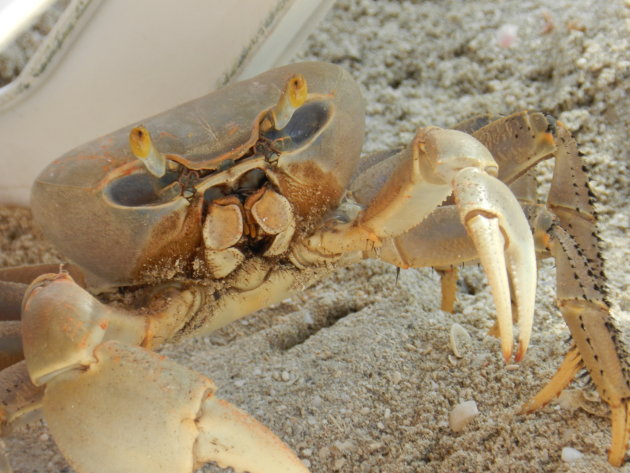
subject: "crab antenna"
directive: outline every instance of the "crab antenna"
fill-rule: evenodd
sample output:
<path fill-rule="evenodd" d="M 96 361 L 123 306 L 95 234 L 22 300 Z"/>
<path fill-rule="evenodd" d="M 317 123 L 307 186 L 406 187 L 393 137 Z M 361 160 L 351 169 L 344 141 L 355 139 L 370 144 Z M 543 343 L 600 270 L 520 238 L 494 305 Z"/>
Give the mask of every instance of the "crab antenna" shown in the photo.
<path fill-rule="evenodd" d="M 295 74 L 289 78 L 277 104 L 271 109 L 270 113 L 274 128 L 278 130 L 282 129 L 287 125 L 295 110 L 303 105 L 307 99 L 308 91 L 306 80 L 302 74 Z"/>
<path fill-rule="evenodd" d="M 151 139 L 149 131 L 143 126 L 137 126 L 132 129 L 129 136 L 129 145 L 131 150 L 135 157 L 141 160 L 151 174 L 158 178 L 164 176 L 166 169 L 166 158 L 154 146 Z"/>

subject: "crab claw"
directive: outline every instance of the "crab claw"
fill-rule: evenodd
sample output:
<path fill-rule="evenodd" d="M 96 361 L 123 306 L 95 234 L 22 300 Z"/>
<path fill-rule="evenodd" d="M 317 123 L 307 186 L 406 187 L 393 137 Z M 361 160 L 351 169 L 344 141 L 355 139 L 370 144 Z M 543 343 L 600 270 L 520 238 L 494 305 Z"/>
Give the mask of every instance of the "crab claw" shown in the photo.
<path fill-rule="evenodd" d="M 461 219 L 476 247 L 480 261 L 487 275 L 497 310 L 497 319 L 504 359 L 508 362 L 512 355 L 513 340 L 512 327 L 512 309 L 510 287 L 512 288 L 517 314 L 519 330 L 519 344 L 515 358 L 517 362 L 522 359 L 528 346 L 532 328 L 536 282 L 536 265 L 534 241 L 528 223 L 518 202 L 508 187 L 497 179 L 477 168 L 464 168 L 454 176 L 454 193 Z"/>
<path fill-rule="evenodd" d="M 153 319 L 186 313 L 186 293 L 182 292 L 176 305 L 155 314 L 150 321 L 141 316 L 102 304 L 75 283 L 67 273 L 42 275 L 27 290 L 23 307 L 24 351 L 28 373 L 35 387 L 44 390 L 42 405 L 43 415 L 58 446 L 75 470 L 84 473 L 147 473 L 151 472 L 190 473 L 206 463 L 214 461 L 221 466 L 254 473 L 304 473 L 308 471 L 294 453 L 264 426 L 226 402 L 214 398 L 215 387 L 211 380 L 155 353 L 133 344 L 146 344 L 149 332 L 158 336 L 162 329 L 159 325 L 152 326 Z"/>
<path fill-rule="evenodd" d="M 110 340 L 94 349 L 94 362 L 87 368 L 71 369 L 55 376 L 47 382 L 43 406 L 44 415 L 54 439 L 70 463 L 77 471 L 95 473 L 142 473 L 157 472 L 190 473 L 208 462 L 215 462 L 221 467 L 232 467 L 236 472 L 269 473 L 308 473 L 307 469 L 289 448 L 264 426 L 232 405 L 213 396 L 215 388 L 211 380 L 153 352 Z"/>

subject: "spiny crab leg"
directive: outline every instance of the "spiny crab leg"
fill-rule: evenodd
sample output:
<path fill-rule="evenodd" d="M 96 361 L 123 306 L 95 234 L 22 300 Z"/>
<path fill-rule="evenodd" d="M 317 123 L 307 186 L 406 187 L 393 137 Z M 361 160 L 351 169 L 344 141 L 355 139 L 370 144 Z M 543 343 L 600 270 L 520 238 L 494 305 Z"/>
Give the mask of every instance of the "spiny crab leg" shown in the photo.
<path fill-rule="evenodd" d="M 510 281 L 517 309 L 519 329 L 519 347 L 515 358 L 518 362 L 525 355 L 532 328 L 536 279 L 536 262 L 533 238 L 526 219 L 518 202 L 508 187 L 496 178 L 498 167 L 490 152 L 474 137 L 459 131 L 430 127 L 419 130 L 411 144 L 399 154 L 388 159 L 361 174 L 352 185 L 360 203 L 367 206 L 348 223 L 332 219 L 305 242 L 311 254 L 334 255 L 361 251 L 365 257 L 374 256 L 384 241 L 404 234 L 419 224 L 442 204 L 450 194 L 454 194 L 460 218 L 474 242 L 478 256 L 487 274 L 497 308 L 503 355 L 507 362 L 511 357 L 513 344 Z M 387 180 L 375 190 L 373 182 L 382 182 L 384 174 Z M 295 251 L 294 256 L 299 260 L 301 254 Z"/>
<path fill-rule="evenodd" d="M 512 315 L 509 278 L 516 303 L 519 332 L 519 345 L 515 358 L 517 362 L 522 359 L 528 347 L 533 323 L 534 299 L 536 284 L 536 264 L 534 243 L 531 231 L 520 206 L 507 186 L 498 180 L 476 168 L 467 168 L 457 173 L 454 179 L 454 193 L 461 220 L 472 238 L 489 281 L 497 309 L 497 318 L 503 353 L 506 363 L 512 356 Z"/>
<path fill-rule="evenodd" d="M 233 467 L 237 472 L 266 473 L 308 473 L 307 469 L 293 452 L 262 424 L 230 404 L 214 397 L 215 387 L 211 380 L 145 348 L 154 338 L 161 339 L 167 332 L 172 335 L 186 319 L 186 307 L 196 309 L 195 298 L 184 290 L 172 298 L 170 311 L 144 316 L 102 304 L 75 283 L 68 274 L 42 276 L 33 282 L 26 294 L 23 307 L 24 349 L 28 373 L 35 387 L 45 386 L 42 410 L 54 439 L 72 466 L 79 472 L 102 473 L 110 472 L 135 473 L 155 472 L 190 473 L 206 463 L 214 461 L 222 467 Z"/>

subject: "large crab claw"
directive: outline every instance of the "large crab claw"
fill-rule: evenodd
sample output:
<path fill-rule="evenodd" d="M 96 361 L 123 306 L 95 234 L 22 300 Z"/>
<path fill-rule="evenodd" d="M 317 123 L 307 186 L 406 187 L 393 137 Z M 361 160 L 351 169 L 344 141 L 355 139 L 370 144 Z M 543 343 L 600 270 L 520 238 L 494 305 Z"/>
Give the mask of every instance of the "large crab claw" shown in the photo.
<path fill-rule="evenodd" d="M 109 340 L 94 349 L 95 361 L 89 365 L 60 374 L 48 381 L 43 406 L 43 412 L 53 437 L 68 460 L 78 471 L 101 472 L 192 472 L 211 460 L 222 467 L 232 467 L 235 471 L 264 472 L 307 472 L 306 468 L 284 444 L 263 425 L 229 403 L 213 396 L 215 388 L 210 379 L 146 350 Z M 103 459 L 102 452 L 108 452 L 107 461 Z"/>
<path fill-rule="evenodd" d="M 24 351 L 28 373 L 35 386 L 45 386 L 43 397 L 39 402 L 53 437 L 71 465 L 79 472 L 163 472 L 188 473 L 209 462 L 215 462 L 222 467 L 232 467 L 235 471 L 301 473 L 308 471 L 292 451 L 264 426 L 229 403 L 214 397 L 215 387 L 211 380 L 136 344 L 146 343 L 152 320 L 101 304 L 73 281 L 71 277 L 64 273 L 57 275 L 46 275 L 33 282 L 25 297 L 22 317 L 24 326 Z M 41 390 L 32 389 L 34 396 L 41 396 Z M 176 305 L 186 302 L 186 295 Z"/>
<path fill-rule="evenodd" d="M 521 208 L 510 189 L 503 183 L 476 168 L 468 168 L 459 172 L 453 180 L 454 192 L 461 219 L 473 241 L 489 281 L 497 310 L 497 320 L 502 346 L 502 351 L 506 362 L 510 359 L 512 351 L 512 332 L 511 295 L 515 298 L 519 328 L 519 344 L 515 359 L 518 363 L 525 354 L 529 342 L 533 322 L 534 302 L 536 283 L 536 265 L 534 244 L 530 229 Z"/>
<path fill-rule="evenodd" d="M 475 245 L 478 256 L 488 277 L 495 302 L 503 355 L 507 362 L 511 357 L 513 344 L 512 321 L 512 295 L 516 306 L 519 329 L 519 346 L 515 358 L 517 362 L 525 355 L 532 328 L 536 279 L 536 256 L 533 238 L 528 223 L 518 202 L 508 187 L 496 178 L 498 167 L 490 152 L 478 140 L 463 132 L 432 127 L 419 130 L 411 144 L 399 154 L 383 159 L 359 175 L 352 184 L 351 195 L 365 208 L 347 223 L 338 217 L 330 220 L 306 242 L 309 251 L 331 256 L 360 250 L 366 256 L 379 256 L 378 248 L 418 225 L 453 193 L 461 220 Z M 413 261 L 413 257 L 399 255 L 388 260 L 405 267 L 404 261 Z M 406 249 L 390 244 L 388 251 L 400 252 Z M 448 255 L 453 261 L 458 255 Z M 415 248 L 407 248 L 411 254 Z"/>

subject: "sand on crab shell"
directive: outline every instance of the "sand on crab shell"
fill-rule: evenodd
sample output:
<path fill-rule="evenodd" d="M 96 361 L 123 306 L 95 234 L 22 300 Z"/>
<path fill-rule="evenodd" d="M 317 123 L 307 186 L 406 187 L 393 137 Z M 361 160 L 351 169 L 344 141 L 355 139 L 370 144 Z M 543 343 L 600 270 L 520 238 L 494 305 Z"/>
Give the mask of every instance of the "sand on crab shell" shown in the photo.
<path fill-rule="evenodd" d="M 252 414 L 285 440 L 314 472 L 609 472 L 630 471 L 629 465 L 615 470 L 605 462 L 611 432 L 606 410 L 587 387 L 574 383 L 563 400 L 529 416 L 516 415 L 520 405 L 551 377 L 568 347 L 568 332 L 554 305 L 555 280 L 553 262 L 541 264 L 534 335 L 525 360 L 517 366 L 506 366 L 501 359 L 498 341 L 486 333 L 493 322 L 493 304 L 482 272 L 474 266 L 463 270 L 455 315 L 439 311 L 439 277 L 430 269 L 404 271 L 397 277 L 395 268 L 375 260 L 340 270 L 312 288 L 211 335 L 164 348 L 164 354 L 211 377 L 219 387 L 219 394 Z M 450 125 L 478 113 L 502 113 L 522 109 L 540 109 L 558 116 L 575 134 L 588 165 L 599 202 L 600 226 L 614 311 L 624 331 L 629 334 L 630 278 L 623 262 L 628 260 L 628 163 L 627 132 L 630 127 L 630 39 L 630 9 L 627 2 L 563 1 L 505 1 L 455 2 L 340 0 L 296 59 L 330 60 L 347 68 L 363 85 L 368 110 L 366 151 L 405 144 L 419 125 Z M 0 212 L 0 265 L 56 260 L 58 256 L 38 235 L 26 210 L 3 207 Z M 41 422 L 7 440 L 15 472 L 67 472 L 67 465 Z M 481 413 L 460 433 L 451 432 L 447 417 L 454 404 L 474 399 Z M 449 348 L 449 331 L 454 322 L 462 325 L 472 338 L 458 359 Z M 573 447 L 585 455 L 570 464 L 561 460 L 562 447 Z M 548 182 L 549 166 L 542 173 L 541 183 Z"/>

